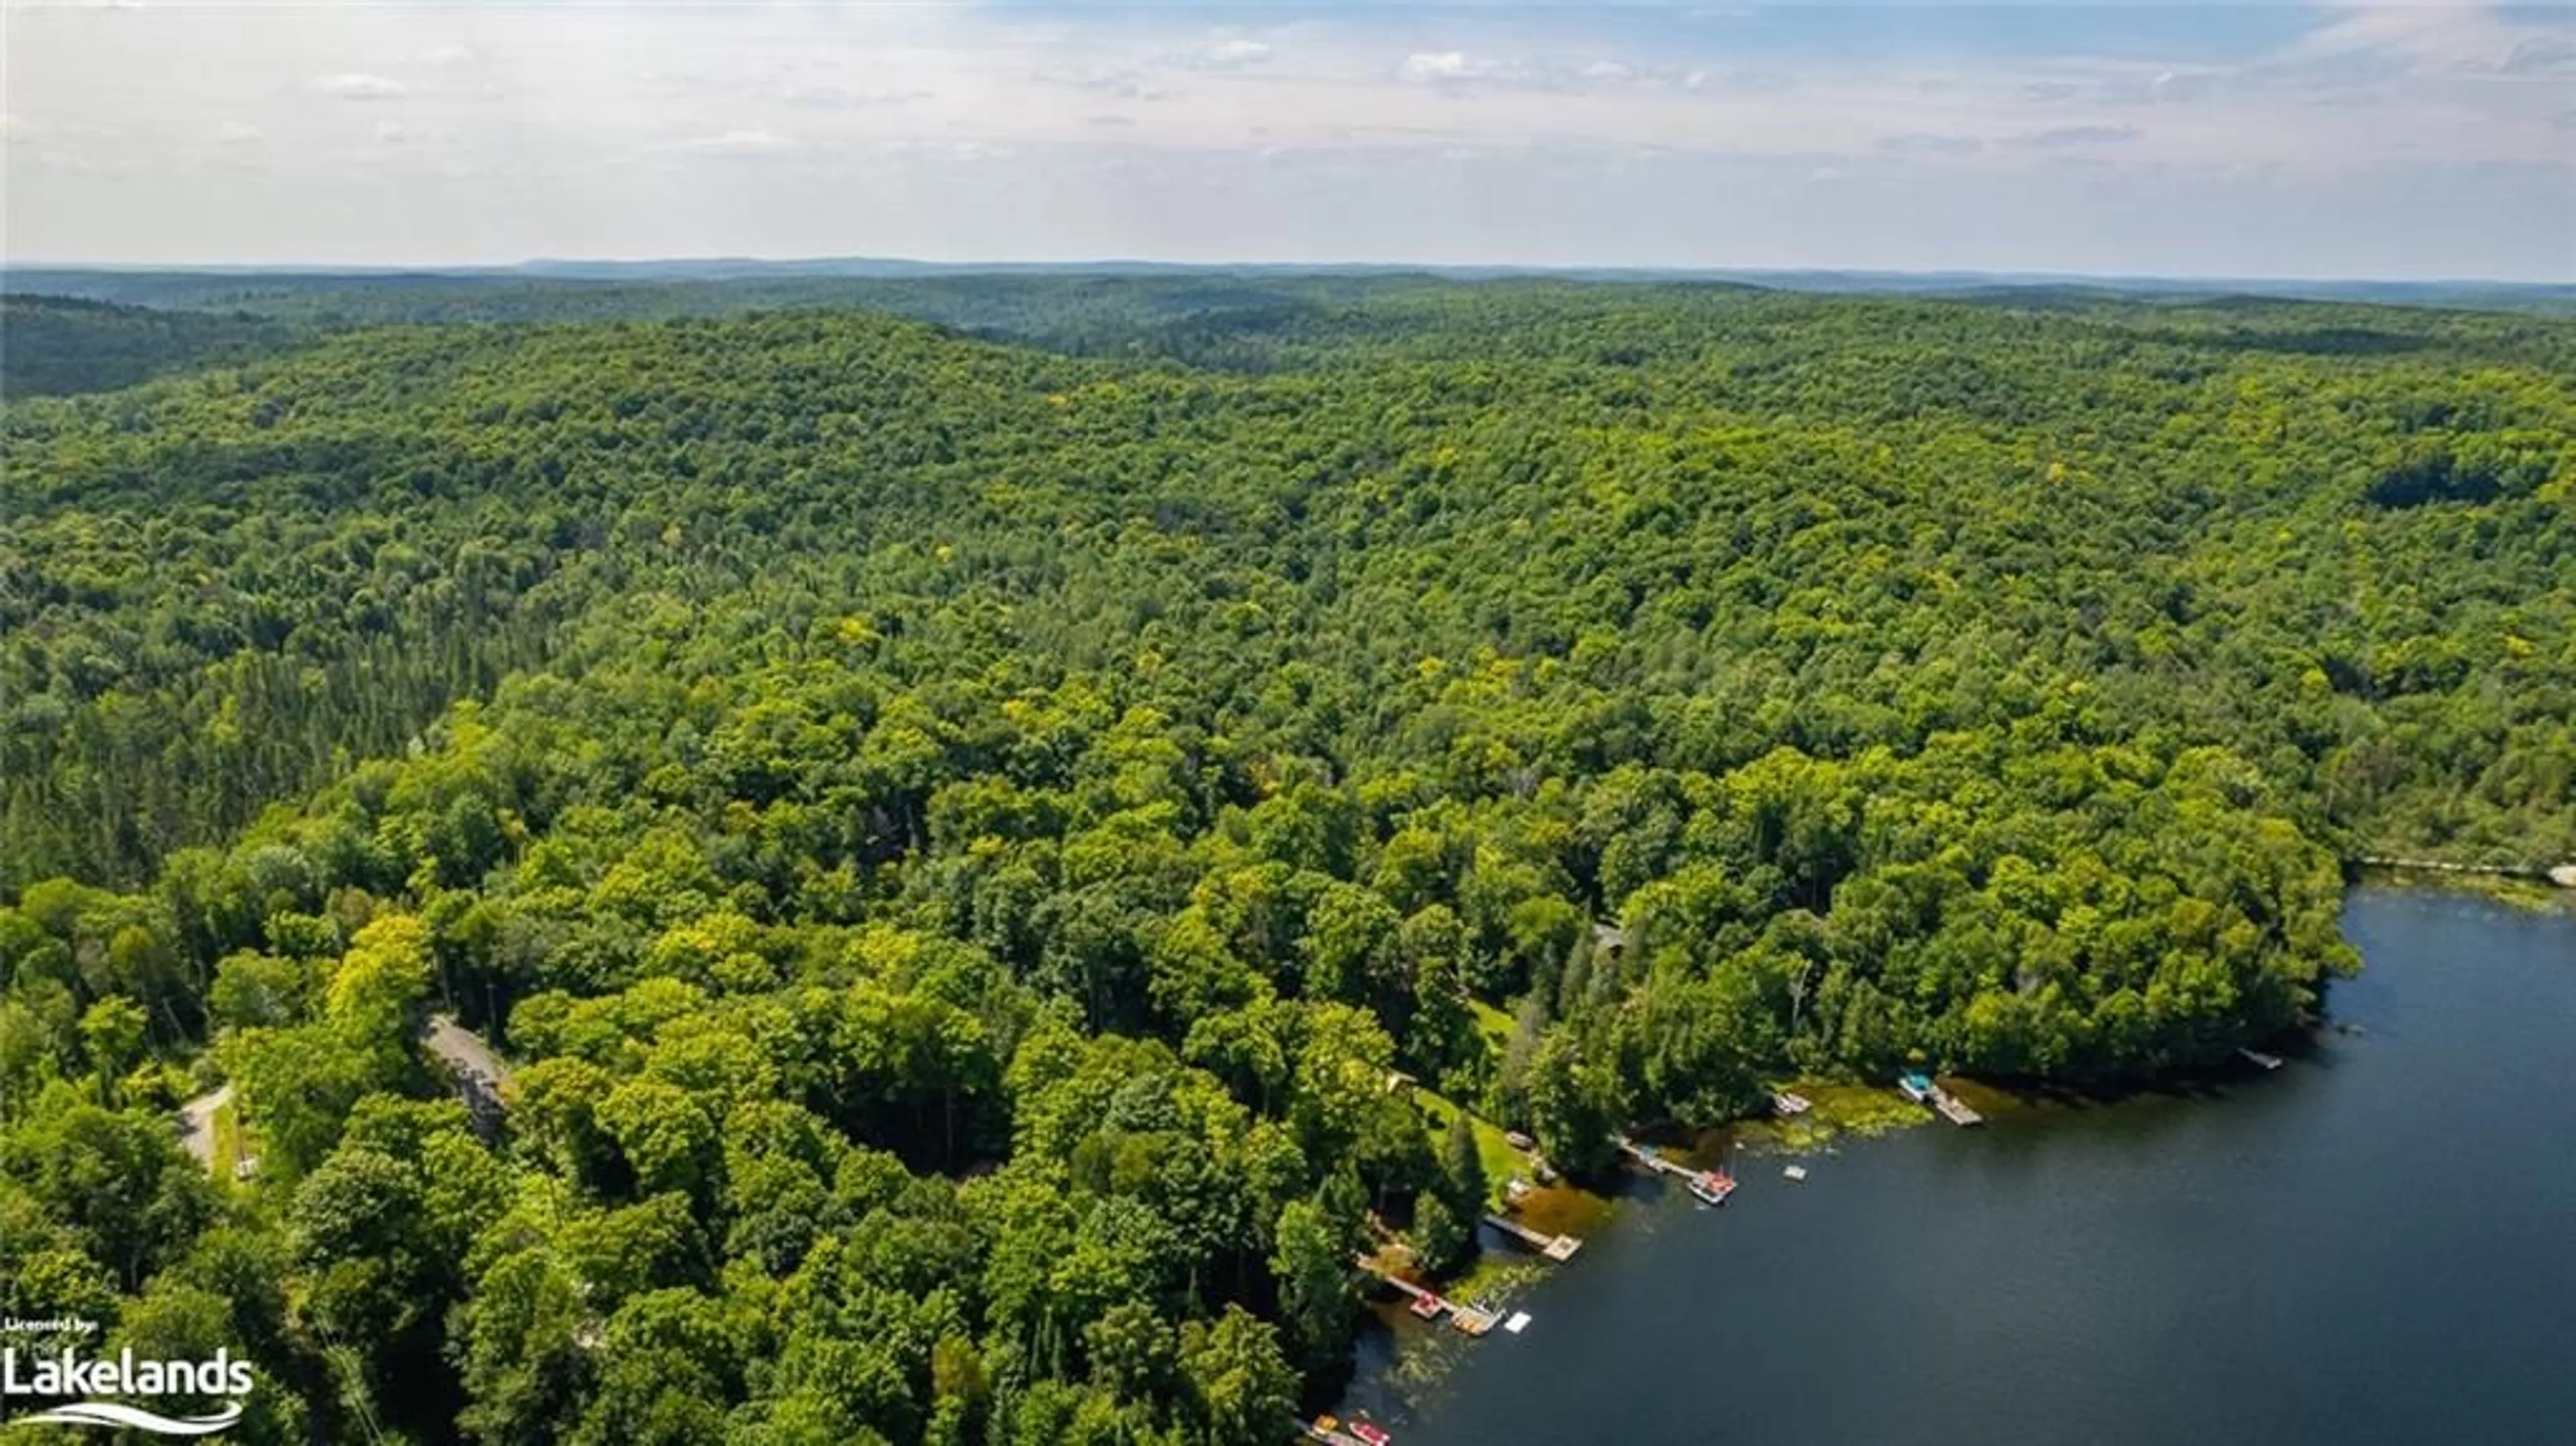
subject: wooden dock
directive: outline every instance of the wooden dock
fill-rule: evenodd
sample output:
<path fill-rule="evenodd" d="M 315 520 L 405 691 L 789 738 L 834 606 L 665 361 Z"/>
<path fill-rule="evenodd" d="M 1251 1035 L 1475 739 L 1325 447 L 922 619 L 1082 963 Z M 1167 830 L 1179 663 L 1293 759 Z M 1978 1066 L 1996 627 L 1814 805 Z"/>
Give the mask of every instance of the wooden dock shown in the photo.
<path fill-rule="evenodd" d="M 1637 1144 L 1624 1135 L 1614 1136 L 1617 1147 L 1632 1160 L 1654 1172 L 1679 1178 L 1699 1198 L 1710 1205 L 1720 1204 L 1734 1191 L 1735 1183 L 1731 1177 L 1719 1171 L 1703 1170 L 1677 1162 Z"/>
<path fill-rule="evenodd" d="M 1387 1272 L 1365 1257 L 1354 1257 L 1358 1268 L 1407 1296 L 1409 1312 L 1426 1321 L 1436 1321 L 1445 1313 L 1452 1328 L 1470 1336 L 1484 1336 L 1500 1322 L 1495 1314 L 1472 1305 L 1449 1300 L 1437 1293 Z"/>
<path fill-rule="evenodd" d="M 1956 1095 L 1936 1085 L 1930 1091 L 1930 1103 L 1938 1113 L 1955 1125 L 1963 1127 L 1977 1126 L 1983 1123 L 1983 1117 Z"/>
<path fill-rule="evenodd" d="M 1578 1238 L 1565 1235 L 1548 1235 L 1499 1214 L 1488 1213 L 1482 1217 L 1485 1223 L 1498 1231 L 1519 1241 L 1551 1260 L 1562 1261 L 1570 1259 L 1579 1249 L 1582 1242 Z"/>
<path fill-rule="evenodd" d="M 1618 1149 L 1632 1160 L 1653 1172 L 1681 1177 L 1688 1177 L 1701 1173 L 1644 1147 L 1623 1135 L 1614 1137 Z"/>

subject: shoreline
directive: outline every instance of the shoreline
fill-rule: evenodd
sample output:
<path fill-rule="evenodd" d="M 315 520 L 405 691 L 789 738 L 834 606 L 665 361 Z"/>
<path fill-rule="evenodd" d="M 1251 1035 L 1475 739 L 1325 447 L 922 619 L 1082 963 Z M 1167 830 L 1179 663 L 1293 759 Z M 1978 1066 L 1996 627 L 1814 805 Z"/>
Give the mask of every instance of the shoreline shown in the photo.
<path fill-rule="evenodd" d="M 2576 889 L 2557 883 L 2549 873 L 2502 872 L 2463 866 L 2440 866 L 2429 862 L 2362 861 L 2348 862 L 2352 887 L 2387 887 L 2463 894 L 2495 901 L 2534 914 L 2576 912 Z"/>
<path fill-rule="evenodd" d="M 1682 1163 L 1704 1168 L 1722 1165 L 1733 1155 L 1795 1164 L 1802 1157 L 1836 1155 L 1845 1138 L 1867 1141 L 1941 1122 L 1933 1108 L 1906 1099 L 1889 1084 L 1850 1079 L 1795 1077 L 1770 1084 L 1806 1096 L 1812 1108 L 1799 1116 L 1752 1115 L 1702 1129 L 1640 1128 L 1640 1142 L 1663 1141 Z M 2259 1078 L 2261 1071 L 2230 1056 L 2120 1086 L 2084 1086 L 2036 1080 L 1998 1082 L 1941 1073 L 1935 1079 L 1990 1121 L 2093 1109 L 2153 1098 L 2206 1101 L 2228 1085 Z M 1331 1405 L 1337 1413 L 1347 1413 L 1360 1380 L 1374 1376 L 1410 1402 L 1411 1390 L 1437 1381 L 1460 1362 L 1472 1339 L 1413 1321 L 1399 1303 L 1363 1296 L 1362 1307 L 1385 1332 L 1384 1358 L 1373 1365 L 1355 1353 L 1350 1377 Z M 2443 871 L 2416 871 L 2373 866 L 2347 887 L 2463 893 L 2530 913 L 2575 912 L 2576 891 L 2555 887 L 2548 879 Z M 1623 1165 L 1607 1190 L 1562 1181 L 1533 1193 L 1518 1214 L 1539 1229 L 1582 1236 L 1615 1227 L 1642 1187 L 1660 1184 Z M 1550 1265 L 1505 1245 L 1485 1248 L 1456 1280 L 1438 1283 L 1443 1292 L 1508 1311 L 1514 1301 L 1548 1276 Z M 2323 1034 L 2349 1029 L 2335 1023 L 2321 991 L 2318 1012 L 2306 1022 L 2261 1042 L 2299 1058 L 2309 1057 Z"/>

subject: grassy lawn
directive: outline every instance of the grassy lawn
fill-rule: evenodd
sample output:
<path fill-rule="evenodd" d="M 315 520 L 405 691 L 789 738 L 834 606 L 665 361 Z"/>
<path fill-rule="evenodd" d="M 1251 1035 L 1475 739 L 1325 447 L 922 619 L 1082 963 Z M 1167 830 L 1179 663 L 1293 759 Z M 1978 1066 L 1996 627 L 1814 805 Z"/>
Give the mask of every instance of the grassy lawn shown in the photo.
<path fill-rule="evenodd" d="M 220 1186 L 230 1186 L 235 1179 L 236 1162 L 254 1152 L 242 1125 L 237 1101 L 228 1101 L 212 1113 L 210 1121 L 212 1148 L 210 1172 Z"/>
<path fill-rule="evenodd" d="M 1528 1160 L 1506 1142 L 1499 1127 L 1470 1113 L 1470 1121 L 1489 1186 L 1489 1202 L 1498 1198 L 1506 1181 L 1515 1176 L 1529 1173 Z M 1460 1107 L 1437 1092 L 1417 1085 L 1412 1094 L 1427 1116 L 1426 1125 L 1435 1153 L 1444 1145 L 1452 1118 L 1460 1112 Z"/>

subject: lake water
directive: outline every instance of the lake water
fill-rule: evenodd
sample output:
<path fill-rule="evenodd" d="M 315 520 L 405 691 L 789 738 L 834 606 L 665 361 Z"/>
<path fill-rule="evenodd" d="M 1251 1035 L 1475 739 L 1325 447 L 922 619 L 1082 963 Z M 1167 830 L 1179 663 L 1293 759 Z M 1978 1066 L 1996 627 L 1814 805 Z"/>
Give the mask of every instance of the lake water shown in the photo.
<path fill-rule="evenodd" d="M 1422 1388 L 1389 1383 L 1381 1335 L 1349 1400 L 1394 1428 L 1399 1446 L 1508 1446 L 1512 1443 L 2026 1446 L 2576 1442 L 2576 916 L 2534 915 L 2464 895 L 2371 889 L 2352 896 L 2344 925 L 2368 967 L 2332 993 L 2329 1028 L 2284 1067 L 2181 1096 L 2018 1113 L 1974 1132 L 1933 1125 L 1807 1157 L 1807 1182 L 1788 1183 L 1776 1157 L 1739 1160 L 1744 1185 L 1723 1212 L 1641 1182 L 1613 1225 L 1513 1303 L 1535 1317 L 1525 1334 L 1458 1343 L 1458 1365 Z"/>

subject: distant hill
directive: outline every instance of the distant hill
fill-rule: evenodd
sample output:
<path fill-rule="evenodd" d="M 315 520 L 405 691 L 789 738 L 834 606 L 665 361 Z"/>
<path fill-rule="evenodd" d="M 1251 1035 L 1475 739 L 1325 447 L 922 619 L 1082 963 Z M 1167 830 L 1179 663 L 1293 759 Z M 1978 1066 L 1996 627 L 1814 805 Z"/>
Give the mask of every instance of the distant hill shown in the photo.
<path fill-rule="evenodd" d="M 566 286 L 588 288 L 599 301 L 641 287 L 655 290 L 654 304 L 629 296 L 627 315 L 702 313 L 709 302 L 748 301 L 751 305 L 806 304 L 828 296 L 833 283 L 910 283 L 998 278 L 1055 281 L 1083 278 L 1187 284 L 1286 281 L 1362 285 L 1395 280 L 1728 283 L 1795 292 L 1945 296 L 2017 301 L 2145 299 L 2200 302 L 2235 298 L 2358 303 L 2576 315 L 2576 283 L 2105 277 L 2043 273 L 1494 266 L 1257 264 L 1197 265 L 1113 259 L 1073 263 L 945 263 L 887 258 L 850 257 L 789 260 L 710 258 L 629 261 L 542 259 L 506 267 L 406 268 L 217 267 L 152 269 L 0 268 L 0 292 L 53 294 L 132 304 L 195 309 L 238 307 L 266 314 L 339 309 L 380 316 L 386 298 L 469 300 L 503 320 L 514 306 Z"/>
<path fill-rule="evenodd" d="M 327 332 L 386 325 L 642 322 L 809 310 L 871 311 L 1076 356 L 1160 359 L 1219 371 L 1260 372 L 1347 356 L 1356 338 L 1438 353 L 1470 333 L 1438 321 L 1456 308 L 1499 302 L 1530 316 L 1599 316 L 1732 296 L 1794 304 L 1807 295 L 1880 300 L 1926 308 L 2086 315 L 2197 349 L 2355 355 L 2403 353 L 2428 346 L 2421 323 L 2444 328 L 2444 344 L 2501 364 L 2543 364 L 2565 350 L 2548 317 L 2576 313 L 2576 288 L 2372 283 L 2327 284 L 2353 301 L 2199 288 L 2205 283 L 2102 281 L 1962 274 L 1652 272 L 1170 266 L 1141 263 L 977 268 L 859 259 L 834 261 L 539 262 L 478 270 L 11 270 L 0 273 L 4 394 L 17 397 L 112 390 L 165 374 L 259 359 Z M 1632 340 L 1600 343 L 1607 353 L 1636 350 Z M 1489 349 L 1506 339 L 1476 335 L 1472 346 Z"/>
<path fill-rule="evenodd" d="M 0 295 L 0 398 L 80 393 L 121 388 L 158 375 L 268 355 L 293 343 L 297 330 L 277 320 L 246 315 L 158 309 L 61 296 Z"/>

